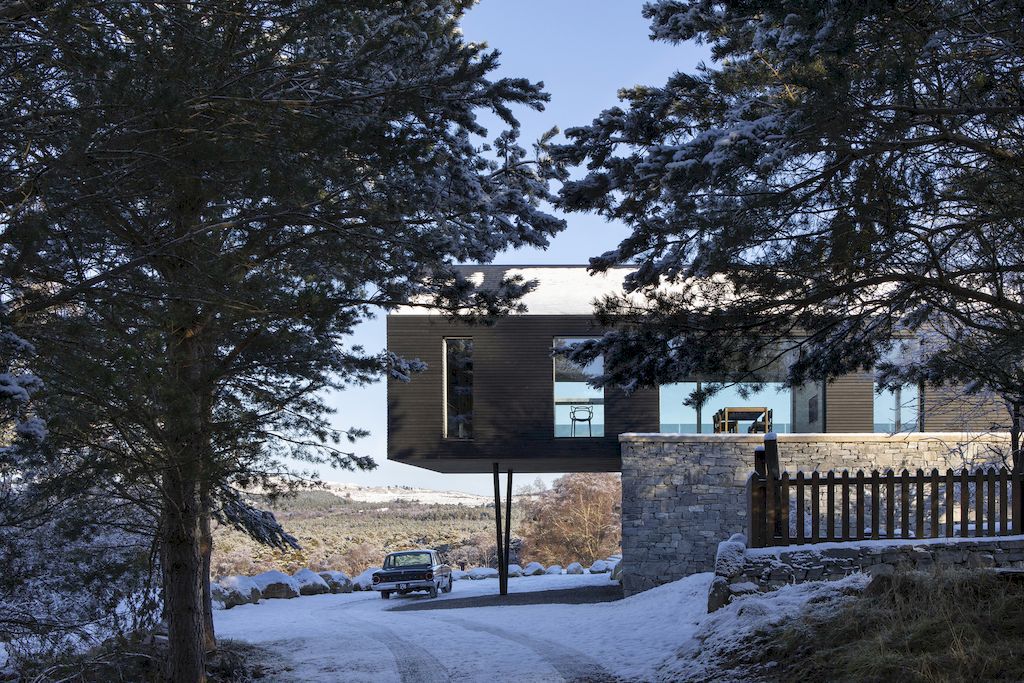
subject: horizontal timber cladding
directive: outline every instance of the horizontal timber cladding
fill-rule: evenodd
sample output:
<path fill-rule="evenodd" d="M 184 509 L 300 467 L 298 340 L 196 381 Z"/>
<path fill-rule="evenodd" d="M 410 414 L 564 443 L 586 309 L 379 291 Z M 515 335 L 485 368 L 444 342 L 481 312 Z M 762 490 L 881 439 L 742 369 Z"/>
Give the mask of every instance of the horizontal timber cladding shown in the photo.
<path fill-rule="evenodd" d="M 853 373 L 839 377 L 825 386 L 825 431 L 831 433 L 874 432 L 873 420 L 874 384 L 872 375 L 868 373 Z"/>
<path fill-rule="evenodd" d="M 551 351 L 554 338 L 599 336 L 602 332 L 589 316 L 559 315 L 507 316 L 491 326 L 471 326 L 428 315 L 392 315 L 387 318 L 388 349 L 404 358 L 423 360 L 428 370 L 414 375 L 410 382 L 388 381 L 388 458 L 443 472 L 490 472 L 493 461 L 523 472 L 619 471 L 621 459 L 618 435 L 625 432 L 653 432 L 659 429 L 658 390 L 639 390 L 630 395 L 610 387 L 605 390 L 605 425 L 603 438 L 555 438 L 554 433 L 554 384 Z M 444 404 L 443 340 L 447 337 L 473 337 L 473 440 L 443 439 Z"/>
<path fill-rule="evenodd" d="M 1009 428 L 1009 413 L 1005 405 L 995 397 L 965 394 L 961 386 L 945 386 L 939 387 L 925 386 L 923 393 L 923 412 L 924 430 L 929 431 L 972 431 L 1005 430 Z"/>

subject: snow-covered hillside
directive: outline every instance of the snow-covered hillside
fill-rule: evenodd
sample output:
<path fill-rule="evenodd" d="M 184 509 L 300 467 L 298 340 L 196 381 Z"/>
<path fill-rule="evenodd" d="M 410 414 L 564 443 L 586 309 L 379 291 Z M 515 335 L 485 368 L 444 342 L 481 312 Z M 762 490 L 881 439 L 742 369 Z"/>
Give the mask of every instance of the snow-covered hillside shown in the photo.
<path fill-rule="evenodd" d="M 397 501 L 412 502 L 417 502 L 425 504 L 455 504 L 471 506 L 482 506 L 494 500 L 485 496 L 456 491 L 442 491 L 430 489 L 401 486 L 371 487 L 347 483 L 330 482 L 326 484 L 327 490 L 341 497 L 361 502 L 382 503 Z"/>
<path fill-rule="evenodd" d="M 384 503 L 399 501 L 404 502 L 416 502 L 424 504 L 453 504 L 471 506 L 483 506 L 494 501 L 487 496 L 458 491 L 442 490 L 404 486 L 366 486 L 341 482 L 322 482 L 323 489 L 340 497 L 357 502 Z M 263 487 L 256 486 L 247 490 L 254 495 L 264 493 Z"/>

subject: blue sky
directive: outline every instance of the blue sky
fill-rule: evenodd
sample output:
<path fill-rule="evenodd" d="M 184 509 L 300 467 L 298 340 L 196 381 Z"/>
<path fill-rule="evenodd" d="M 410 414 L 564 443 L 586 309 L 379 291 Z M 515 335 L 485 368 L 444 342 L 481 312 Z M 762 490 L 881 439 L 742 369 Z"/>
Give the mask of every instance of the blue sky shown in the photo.
<path fill-rule="evenodd" d="M 617 90 L 637 84 L 661 85 L 674 71 L 691 71 L 709 55 L 705 47 L 692 44 L 674 46 L 648 40 L 648 24 L 641 14 L 642 2 L 630 0 L 482 0 L 465 18 L 462 29 L 468 41 L 485 42 L 502 53 L 499 75 L 515 76 L 543 82 L 552 99 L 543 113 L 524 109 L 517 112 L 522 126 L 521 142 L 526 146 L 554 125 L 562 129 L 588 123 L 602 110 L 617 103 Z M 350 472 L 321 468 L 321 478 L 373 486 L 400 485 L 459 490 L 483 494 L 493 493 L 491 475 L 440 474 L 386 460 L 386 402 L 383 382 L 368 387 L 353 388 L 329 397 L 337 412 L 333 420 L 337 427 L 359 426 L 371 430 L 371 435 L 355 444 L 357 452 L 373 456 L 379 467 L 371 472 Z M 626 235 L 626 228 L 592 215 L 574 214 L 565 217 L 569 225 L 546 250 L 522 249 L 504 253 L 494 262 L 502 264 L 585 264 L 589 258 L 615 246 Z M 352 341 L 372 350 L 385 348 L 385 325 L 382 317 L 362 324 Z M 518 483 L 531 483 L 537 475 L 523 474 Z M 541 478 L 548 482 L 558 475 L 546 475 Z M 480 118 L 485 125 L 492 119 Z"/>

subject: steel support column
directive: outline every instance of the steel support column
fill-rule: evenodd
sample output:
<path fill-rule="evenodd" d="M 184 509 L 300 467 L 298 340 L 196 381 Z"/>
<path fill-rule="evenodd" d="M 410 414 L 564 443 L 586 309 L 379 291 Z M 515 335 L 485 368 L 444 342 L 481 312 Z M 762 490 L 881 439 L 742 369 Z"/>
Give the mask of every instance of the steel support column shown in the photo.
<path fill-rule="evenodd" d="M 506 556 L 503 545 L 502 518 L 500 492 L 499 465 L 496 461 L 493 465 L 493 477 L 496 527 L 496 551 L 499 576 L 499 590 L 501 595 L 507 594 L 506 579 L 508 568 L 505 562 Z"/>
<path fill-rule="evenodd" d="M 508 588 L 508 569 L 510 561 L 510 536 L 511 516 L 512 494 L 513 470 L 509 468 L 506 475 L 507 481 L 505 519 L 504 538 L 504 551 L 503 570 L 501 574 L 503 583 L 501 587 L 501 595 L 507 594 Z"/>

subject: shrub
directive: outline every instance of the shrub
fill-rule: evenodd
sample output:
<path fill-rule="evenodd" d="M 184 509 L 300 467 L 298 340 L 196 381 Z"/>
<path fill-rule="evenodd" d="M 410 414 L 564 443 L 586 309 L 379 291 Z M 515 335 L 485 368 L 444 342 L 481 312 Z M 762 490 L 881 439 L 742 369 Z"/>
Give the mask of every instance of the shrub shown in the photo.
<path fill-rule="evenodd" d="M 581 561 L 588 565 L 596 560 L 605 558 L 619 550 L 621 538 L 620 514 L 621 510 L 621 483 L 619 475 L 606 473 L 572 473 L 555 480 L 551 489 L 541 490 L 521 504 L 524 512 L 522 557 L 548 565 L 556 563 L 564 565 L 572 561 Z"/>

